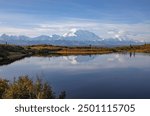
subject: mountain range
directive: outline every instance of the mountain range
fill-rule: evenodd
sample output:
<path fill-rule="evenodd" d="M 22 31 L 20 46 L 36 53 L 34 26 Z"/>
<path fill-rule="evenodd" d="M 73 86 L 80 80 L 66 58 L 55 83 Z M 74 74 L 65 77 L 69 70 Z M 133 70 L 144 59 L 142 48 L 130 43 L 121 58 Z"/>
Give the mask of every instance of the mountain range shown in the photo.
<path fill-rule="evenodd" d="M 133 44 L 137 45 L 138 44 L 142 44 L 141 42 L 135 41 L 125 38 L 112 38 L 104 39 L 98 36 L 94 33 L 86 30 L 82 30 L 72 29 L 71 30 L 63 35 L 64 36 L 56 35 L 56 34 L 51 36 L 43 35 L 36 37 L 30 37 L 22 35 L 20 36 L 15 36 L 3 34 L 0 37 L 0 43 L 4 44 L 5 43 L 19 45 L 32 45 L 42 44 L 59 45 L 72 46 L 89 45 L 104 46 L 113 45 L 128 45 Z"/>

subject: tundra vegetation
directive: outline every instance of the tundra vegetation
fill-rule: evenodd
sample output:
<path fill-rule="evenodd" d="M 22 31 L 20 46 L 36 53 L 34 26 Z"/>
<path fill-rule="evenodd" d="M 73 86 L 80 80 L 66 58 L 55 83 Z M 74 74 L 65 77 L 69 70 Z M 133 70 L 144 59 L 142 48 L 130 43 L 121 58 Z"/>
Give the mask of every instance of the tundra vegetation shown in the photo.
<path fill-rule="evenodd" d="M 56 96 L 52 89 L 52 87 L 47 83 L 43 83 L 41 79 L 37 78 L 37 80 L 35 82 L 27 76 L 20 76 L 17 81 L 15 78 L 13 82 L 11 82 L 9 81 L 4 79 L 0 79 L 0 99 L 63 99 L 67 96 L 66 95 L 65 91 L 63 91 L 59 94 L 61 95 Z"/>

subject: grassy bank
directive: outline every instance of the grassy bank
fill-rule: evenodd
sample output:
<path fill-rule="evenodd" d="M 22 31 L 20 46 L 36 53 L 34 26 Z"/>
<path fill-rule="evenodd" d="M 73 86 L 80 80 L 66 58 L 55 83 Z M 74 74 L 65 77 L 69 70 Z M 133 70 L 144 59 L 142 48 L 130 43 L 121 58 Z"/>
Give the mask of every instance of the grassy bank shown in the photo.
<path fill-rule="evenodd" d="M 27 47 L 35 53 L 33 54 L 50 54 L 65 55 L 78 55 L 82 54 L 80 55 L 89 54 L 99 54 L 112 53 L 113 51 L 108 48 L 100 47 L 93 47 L 95 46 L 91 47 L 93 46 L 89 47 L 90 46 L 73 47 L 59 46 L 42 45 L 32 45 L 34 46 L 29 46 Z"/>
<path fill-rule="evenodd" d="M 127 46 L 117 47 L 113 48 L 114 51 L 121 52 L 129 52 L 142 53 L 150 53 L 150 44 L 145 44 L 143 45 L 133 45 Z"/>
<path fill-rule="evenodd" d="M 33 52 L 35 53 L 33 54 L 51 54 L 68 55 L 78 55 L 82 54 L 80 55 L 89 54 L 105 54 L 109 53 L 124 52 L 129 52 L 146 53 L 150 53 L 150 44 L 146 44 L 144 45 L 135 45 L 125 46 L 109 48 L 110 47 L 103 47 L 89 46 L 73 47 L 60 46 L 44 45 L 38 45 L 28 46 L 29 49 Z"/>
<path fill-rule="evenodd" d="M 12 62 L 20 59 L 30 55 L 29 51 L 25 48 L 27 47 L 18 46 L 14 45 L 8 45 L 0 44 L 0 65 L 4 64 L 8 64 Z"/>

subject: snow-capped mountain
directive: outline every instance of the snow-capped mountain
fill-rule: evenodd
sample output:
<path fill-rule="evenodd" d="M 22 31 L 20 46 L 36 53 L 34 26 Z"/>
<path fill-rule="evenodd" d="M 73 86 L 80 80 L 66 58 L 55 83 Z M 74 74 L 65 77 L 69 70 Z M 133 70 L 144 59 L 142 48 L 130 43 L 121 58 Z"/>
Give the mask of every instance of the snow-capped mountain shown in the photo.
<path fill-rule="evenodd" d="M 43 35 L 36 37 L 28 37 L 23 35 L 21 36 L 13 36 L 4 34 L 0 36 L 0 43 L 6 43 L 10 44 L 25 45 L 41 44 L 45 44 L 62 45 L 70 46 L 75 45 L 99 45 L 103 46 L 110 45 L 124 45 L 135 44 L 139 44 L 140 42 L 135 41 L 125 38 L 120 38 L 122 37 L 116 38 L 102 39 L 102 38 L 98 36 L 94 33 L 86 30 L 82 30 L 72 29 L 71 30 L 63 35 L 64 36 L 56 35 L 56 34 L 51 36 Z"/>
<path fill-rule="evenodd" d="M 71 29 L 73 30 L 70 30 L 67 34 L 66 32 L 63 36 L 63 39 L 67 40 L 82 41 L 99 41 L 102 39 L 100 37 L 93 33 L 89 31 L 83 30 Z"/>

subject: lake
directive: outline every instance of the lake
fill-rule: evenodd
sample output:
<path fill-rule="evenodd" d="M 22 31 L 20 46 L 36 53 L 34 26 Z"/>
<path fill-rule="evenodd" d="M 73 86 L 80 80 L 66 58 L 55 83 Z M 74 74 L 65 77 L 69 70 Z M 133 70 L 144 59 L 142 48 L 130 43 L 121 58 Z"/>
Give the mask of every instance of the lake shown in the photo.
<path fill-rule="evenodd" d="M 23 75 L 28 75 L 34 79 L 39 76 L 45 81 L 51 84 L 54 90 L 57 94 L 65 90 L 68 98 L 79 98 L 92 99 L 90 98 L 97 99 L 124 99 L 148 98 L 150 99 L 150 54 L 107 54 L 105 55 L 101 55 L 71 56 L 49 57 L 28 57 L 17 61 L 7 65 L 0 66 L 0 77 L 5 79 L 12 80 L 16 77 Z"/>

